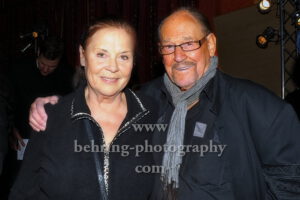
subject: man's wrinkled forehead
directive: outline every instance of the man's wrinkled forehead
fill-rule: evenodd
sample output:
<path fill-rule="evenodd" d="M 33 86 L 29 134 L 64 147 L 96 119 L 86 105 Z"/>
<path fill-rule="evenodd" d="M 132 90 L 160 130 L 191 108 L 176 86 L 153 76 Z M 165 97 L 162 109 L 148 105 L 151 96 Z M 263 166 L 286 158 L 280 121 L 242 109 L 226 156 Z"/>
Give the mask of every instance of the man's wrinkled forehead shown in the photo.
<path fill-rule="evenodd" d="M 164 20 L 159 28 L 159 37 L 161 42 L 169 42 L 171 38 L 165 37 L 166 33 L 175 32 L 173 33 L 181 37 L 181 39 L 186 40 L 196 39 L 193 36 L 192 31 L 202 35 L 203 33 L 203 25 L 198 22 L 192 15 L 185 11 L 180 11 L 175 13 L 174 13 L 168 17 Z"/>

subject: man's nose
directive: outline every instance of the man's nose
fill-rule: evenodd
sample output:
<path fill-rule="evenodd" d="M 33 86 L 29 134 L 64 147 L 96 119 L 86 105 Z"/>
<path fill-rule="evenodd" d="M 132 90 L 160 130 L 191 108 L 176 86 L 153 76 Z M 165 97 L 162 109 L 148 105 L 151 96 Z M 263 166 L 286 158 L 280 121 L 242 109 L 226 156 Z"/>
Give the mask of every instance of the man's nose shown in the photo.
<path fill-rule="evenodd" d="M 178 46 L 175 48 L 174 55 L 174 59 L 176 62 L 180 62 L 186 59 L 186 57 L 187 57 L 185 53 L 181 48 L 182 47 Z"/>
<path fill-rule="evenodd" d="M 46 65 L 43 69 L 44 74 L 45 73 L 48 73 L 50 70 L 51 69 L 47 66 Z"/>

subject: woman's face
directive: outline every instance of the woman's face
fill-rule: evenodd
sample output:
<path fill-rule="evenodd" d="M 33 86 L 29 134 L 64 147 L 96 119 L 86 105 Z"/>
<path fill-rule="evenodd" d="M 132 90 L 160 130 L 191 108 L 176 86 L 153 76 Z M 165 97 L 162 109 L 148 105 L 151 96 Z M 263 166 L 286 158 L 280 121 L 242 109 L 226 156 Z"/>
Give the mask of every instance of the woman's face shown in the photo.
<path fill-rule="evenodd" d="M 118 95 L 124 88 L 127 84 L 130 78 L 133 65 L 134 47 L 134 42 L 132 37 L 125 30 L 120 28 L 108 27 L 99 30 L 90 37 L 87 41 L 86 48 L 84 49 L 80 46 L 80 61 L 82 66 L 85 66 L 85 72 L 86 78 L 88 82 L 88 86 L 98 95 L 100 95 L 108 97 Z"/>

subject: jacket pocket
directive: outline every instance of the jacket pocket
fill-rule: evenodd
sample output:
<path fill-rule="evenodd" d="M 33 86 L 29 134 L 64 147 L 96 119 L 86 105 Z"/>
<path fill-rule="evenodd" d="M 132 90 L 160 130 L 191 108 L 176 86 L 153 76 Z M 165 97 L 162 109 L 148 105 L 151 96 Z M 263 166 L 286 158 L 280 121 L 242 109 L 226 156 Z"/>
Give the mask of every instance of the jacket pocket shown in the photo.
<path fill-rule="evenodd" d="M 225 161 L 215 153 L 208 153 L 203 156 L 195 153 L 190 154 L 188 159 L 186 159 L 187 162 L 182 166 L 180 176 L 180 185 L 182 197 L 189 197 L 189 199 L 195 199 L 200 196 L 206 199 L 206 200 L 213 199 L 231 200 L 235 199 L 233 193 L 231 181 L 232 181 L 232 176 L 230 168 L 228 162 Z"/>

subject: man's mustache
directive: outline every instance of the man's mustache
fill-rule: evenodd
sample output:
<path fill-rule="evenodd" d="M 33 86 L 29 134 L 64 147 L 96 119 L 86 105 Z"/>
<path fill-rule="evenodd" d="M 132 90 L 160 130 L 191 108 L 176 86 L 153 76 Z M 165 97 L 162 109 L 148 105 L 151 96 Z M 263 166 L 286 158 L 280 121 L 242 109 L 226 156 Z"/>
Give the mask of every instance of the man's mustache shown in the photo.
<path fill-rule="evenodd" d="M 172 66 L 172 68 L 177 68 L 183 66 L 196 66 L 196 63 L 194 62 L 188 61 L 184 61 L 179 63 L 174 63 Z"/>

